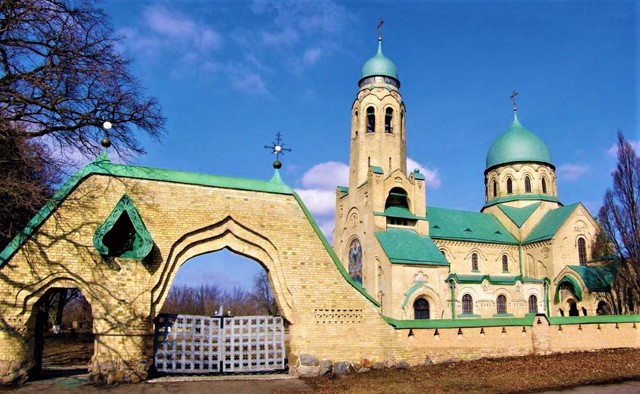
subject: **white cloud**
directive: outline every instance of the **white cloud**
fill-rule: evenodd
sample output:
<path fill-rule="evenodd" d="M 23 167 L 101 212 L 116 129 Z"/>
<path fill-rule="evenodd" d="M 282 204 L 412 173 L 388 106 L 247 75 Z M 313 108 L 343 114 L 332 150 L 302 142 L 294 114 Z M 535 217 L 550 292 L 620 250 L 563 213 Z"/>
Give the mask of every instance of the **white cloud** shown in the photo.
<path fill-rule="evenodd" d="M 431 169 L 419 163 L 408 157 L 407 158 L 407 170 L 410 174 L 415 168 L 419 169 L 421 173 L 425 176 L 425 180 L 427 187 L 430 187 L 436 189 L 440 188 L 441 184 L 439 170 L 436 168 Z"/>
<path fill-rule="evenodd" d="M 260 74 L 252 72 L 248 72 L 244 74 L 239 74 L 231 78 L 234 87 L 249 94 L 256 95 L 271 96 L 271 95 L 266 85 L 266 83 Z"/>
<path fill-rule="evenodd" d="M 302 183 L 305 188 L 318 188 L 327 190 L 330 190 L 335 193 L 335 188 L 338 186 L 348 186 L 349 168 L 346 164 L 340 162 L 330 161 L 315 165 L 304 174 L 302 178 Z"/>
<path fill-rule="evenodd" d="M 335 210 L 336 193 L 335 190 L 319 189 L 295 189 L 296 192 L 300 197 L 313 215 L 325 216 L 334 214 Z"/>
<path fill-rule="evenodd" d="M 574 181 L 578 179 L 588 172 L 589 166 L 585 164 L 575 164 L 567 163 L 559 166 L 557 169 L 558 178 L 563 179 L 569 181 Z"/>
<path fill-rule="evenodd" d="M 220 47 L 222 43 L 222 38 L 217 32 L 203 24 L 198 23 L 184 15 L 180 14 L 175 10 L 169 10 L 163 6 L 149 6 L 144 13 L 144 18 L 152 33 L 158 34 L 162 36 L 166 39 L 166 45 L 173 45 L 179 42 L 183 44 L 188 44 L 192 50 L 205 50 L 216 49 Z"/>
<path fill-rule="evenodd" d="M 618 149 L 617 144 L 618 143 L 614 144 L 606 150 L 606 152 L 609 156 L 616 157 L 617 157 L 617 153 Z M 640 155 L 640 140 L 629 140 L 627 141 L 631 144 L 637 155 Z"/>

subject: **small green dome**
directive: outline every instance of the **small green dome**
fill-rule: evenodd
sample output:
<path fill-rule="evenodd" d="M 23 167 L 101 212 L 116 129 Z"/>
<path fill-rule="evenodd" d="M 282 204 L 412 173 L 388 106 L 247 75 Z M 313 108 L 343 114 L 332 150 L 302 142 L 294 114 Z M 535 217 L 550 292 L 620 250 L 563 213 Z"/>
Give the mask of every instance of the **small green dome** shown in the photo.
<path fill-rule="evenodd" d="M 386 76 L 391 77 L 398 80 L 397 72 L 395 64 L 389 59 L 383 55 L 382 50 L 382 41 L 379 39 L 378 52 L 365 63 L 362 68 L 362 74 L 361 79 L 363 79 L 372 76 Z"/>
<path fill-rule="evenodd" d="M 504 164 L 518 162 L 538 162 L 547 164 L 553 166 L 549 150 L 543 141 L 533 133 L 523 127 L 515 116 L 513 123 L 509 129 L 497 138 L 489 148 L 486 158 L 486 169 Z"/>

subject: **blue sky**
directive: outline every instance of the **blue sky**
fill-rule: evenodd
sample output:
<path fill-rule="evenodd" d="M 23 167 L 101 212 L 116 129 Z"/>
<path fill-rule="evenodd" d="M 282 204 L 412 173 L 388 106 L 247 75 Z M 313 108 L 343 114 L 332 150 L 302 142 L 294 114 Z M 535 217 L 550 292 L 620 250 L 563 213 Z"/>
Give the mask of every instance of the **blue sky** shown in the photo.
<path fill-rule="evenodd" d="M 349 142 L 350 111 L 363 63 L 376 52 L 378 18 L 385 19 L 383 51 L 397 66 L 407 113 L 407 154 L 412 161 L 408 169 L 418 166 L 427 174 L 427 205 L 476 211 L 482 208 L 484 195 L 483 173 L 486 153 L 492 141 L 508 128 L 513 118 L 509 95 L 514 88 L 518 91 L 519 121 L 547 143 L 557 170 L 559 198 L 565 204 L 581 201 L 596 215 L 615 164 L 615 139 L 619 129 L 640 148 L 637 61 L 640 10 L 635 1 L 348 1 L 141 1 L 107 0 L 101 3 L 118 33 L 127 36 L 121 49 L 135 61 L 130 68 L 150 94 L 158 98 L 168 116 L 167 135 L 161 144 L 143 139 L 148 153 L 133 160 L 138 165 L 259 179 L 271 178 L 273 157 L 262 146 L 271 143 L 279 130 L 293 151 L 283 157 L 282 179 L 299 192 L 325 233 L 333 231 L 334 186 L 346 184 Z M 178 283 L 197 283 L 210 278 L 227 288 L 248 283 L 258 264 L 219 252 L 187 263 L 179 273 Z"/>

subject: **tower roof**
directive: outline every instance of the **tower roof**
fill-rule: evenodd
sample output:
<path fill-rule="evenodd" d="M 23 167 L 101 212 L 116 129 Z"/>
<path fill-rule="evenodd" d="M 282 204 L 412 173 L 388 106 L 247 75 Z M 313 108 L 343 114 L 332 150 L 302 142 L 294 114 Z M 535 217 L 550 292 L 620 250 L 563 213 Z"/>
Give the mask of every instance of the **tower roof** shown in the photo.
<path fill-rule="evenodd" d="M 361 79 L 373 76 L 386 76 L 398 80 L 396 67 L 394 63 L 382 53 L 382 41 L 379 37 L 378 44 L 378 49 L 376 54 L 364 63 L 362 70 Z"/>
<path fill-rule="evenodd" d="M 514 120 L 510 128 L 496 139 L 489 148 L 486 158 L 486 169 L 504 164 L 518 162 L 538 162 L 547 164 L 553 166 L 549 150 L 544 142 L 537 136 L 522 126 L 515 115 Z"/>

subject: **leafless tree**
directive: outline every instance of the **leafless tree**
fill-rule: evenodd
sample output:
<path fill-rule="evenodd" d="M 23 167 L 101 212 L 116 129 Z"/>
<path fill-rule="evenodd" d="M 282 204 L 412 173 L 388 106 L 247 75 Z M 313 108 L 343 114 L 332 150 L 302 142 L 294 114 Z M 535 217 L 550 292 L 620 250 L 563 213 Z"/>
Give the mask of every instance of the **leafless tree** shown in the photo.
<path fill-rule="evenodd" d="M 615 170 L 612 174 L 614 186 L 606 191 L 603 204 L 599 212 L 598 217 L 601 225 L 606 234 L 606 239 L 609 243 L 609 251 L 615 252 L 616 258 L 614 264 L 616 271 L 611 291 L 607 296 L 611 308 L 614 313 L 621 314 L 637 313 L 637 309 L 640 304 L 640 160 L 632 146 L 619 131 L 617 147 L 617 165 Z"/>
<path fill-rule="evenodd" d="M 278 308 L 271 286 L 267 271 L 263 270 L 255 275 L 253 279 L 254 285 L 252 293 L 252 298 L 254 302 L 260 309 L 264 313 L 268 315 L 278 315 Z"/>
<path fill-rule="evenodd" d="M 116 149 L 138 153 L 143 152 L 132 127 L 142 130 L 152 137 L 158 137 L 164 132 L 165 118 L 156 99 L 143 96 L 139 83 L 128 71 L 129 60 L 116 47 L 123 39 L 116 36 L 105 13 L 91 0 L 3 0 L 0 5 L 0 113 L 5 120 L 4 125 L 9 127 L 19 121 L 22 126 L 14 132 L 26 138 L 46 136 L 59 147 L 76 150 L 85 154 L 96 154 L 103 132 L 100 127 L 104 121 L 110 121 L 114 127 L 110 130 L 110 137 Z"/>

